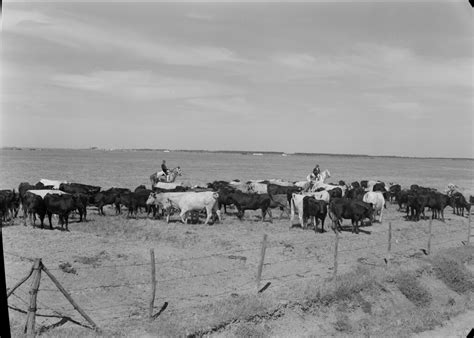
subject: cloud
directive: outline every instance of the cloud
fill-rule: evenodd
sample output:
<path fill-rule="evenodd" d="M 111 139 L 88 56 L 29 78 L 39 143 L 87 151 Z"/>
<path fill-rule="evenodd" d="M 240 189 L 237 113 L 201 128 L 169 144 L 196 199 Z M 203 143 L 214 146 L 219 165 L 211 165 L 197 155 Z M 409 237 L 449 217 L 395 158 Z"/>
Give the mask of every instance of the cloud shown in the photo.
<path fill-rule="evenodd" d="M 114 24 L 94 23 L 79 20 L 73 17 L 54 15 L 46 15 L 39 11 L 29 11 L 13 9 L 7 9 L 5 15 L 3 26 L 5 32 L 15 33 L 30 37 L 54 42 L 66 47 L 74 48 L 83 51 L 92 51 L 96 53 L 108 53 L 115 52 L 150 61 L 174 65 L 204 65 L 222 62 L 234 62 L 243 61 L 236 56 L 234 52 L 224 47 L 208 45 L 194 45 L 188 42 L 184 42 L 156 36 L 149 36 L 128 30 Z M 25 20 L 47 24 L 35 27 L 25 24 Z"/>
<path fill-rule="evenodd" d="M 230 86 L 214 83 L 207 81 L 182 78 L 177 78 L 161 76 L 149 71 L 98 71 L 85 74 L 58 74 L 53 76 L 51 80 L 54 85 L 64 87 L 104 93 L 112 96 L 132 99 L 138 101 L 153 101 L 162 100 L 213 96 L 234 95 L 240 91 Z"/>

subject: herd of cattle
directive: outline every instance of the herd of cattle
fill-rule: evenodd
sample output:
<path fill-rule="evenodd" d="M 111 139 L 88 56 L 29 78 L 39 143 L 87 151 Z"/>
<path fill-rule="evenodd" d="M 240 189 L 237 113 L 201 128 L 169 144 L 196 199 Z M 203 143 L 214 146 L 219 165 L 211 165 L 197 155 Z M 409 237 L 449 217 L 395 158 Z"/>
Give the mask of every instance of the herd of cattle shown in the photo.
<path fill-rule="evenodd" d="M 60 225 L 68 230 L 68 217 L 73 212 L 77 212 L 81 221 L 87 218 L 87 207 L 96 206 L 99 215 L 105 215 L 104 206 L 113 204 L 116 214 L 120 214 L 123 206 L 128 210 L 128 216 L 136 216 L 139 210 L 144 209 L 148 218 L 151 213 L 155 219 L 166 215 L 168 223 L 173 212 L 178 210 L 183 223 L 198 221 L 200 213 L 205 211 L 206 215 L 205 225 L 216 219 L 221 220 L 221 207 L 227 214 L 227 207 L 233 205 L 237 210 L 237 217 L 242 220 L 245 210 L 261 210 L 263 222 L 267 213 L 272 223 L 272 209 L 281 209 L 280 219 L 286 211 L 292 223 L 297 212 L 301 227 L 306 228 L 309 220 L 316 232 L 319 223 L 321 224 L 320 231 L 324 233 L 324 223 L 327 215 L 331 219 L 333 231 L 341 231 L 342 219 L 351 219 L 352 232 L 358 233 L 358 227 L 365 219 L 382 222 L 383 212 L 387 201 L 396 202 L 400 211 L 405 211 L 407 220 L 418 221 L 427 208 L 432 211 L 431 217 L 444 219 L 444 209 L 448 206 L 452 207 L 454 213 L 464 216 L 464 210 L 470 213 L 473 197 L 469 195 L 469 202 L 463 194 L 452 187 L 445 193 L 440 192 L 435 189 L 413 185 L 408 189 L 403 189 L 397 184 L 365 180 L 347 185 L 342 181 L 336 184 L 329 184 L 319 181 L 290 182 L 279 180 L 266 180 L 242 182 L 238 180 L 230 181 L 215 181 L 204 187 L 188 187 L 171 183 L 157 183 L 149 189 L 142 185 L 132 191 L 126 188 L 112 188 L 105 190 L 98 186 L 41 179 L 35 186 L 25 182 L 19 184 L 18 190 L 0 190 L 0 216 L 3 221 L 17 217 L 20 206 L 23 211 L 23 221 L 25 226 L 28 218 L 34 227 L 38 215 L 42 229 L 46 214 L 52 229 L 51 218 L 53 214 L 58 215 Z"/>

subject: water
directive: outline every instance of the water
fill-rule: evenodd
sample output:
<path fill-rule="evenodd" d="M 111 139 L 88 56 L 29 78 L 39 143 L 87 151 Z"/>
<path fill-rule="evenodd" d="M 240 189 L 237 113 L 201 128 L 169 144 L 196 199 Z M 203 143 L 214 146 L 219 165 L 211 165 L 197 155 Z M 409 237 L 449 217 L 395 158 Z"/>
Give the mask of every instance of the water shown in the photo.
<path fill-rule="evenodd" d="M 333 156 L 325 155 L 315 156 L 267 154 L 260 156 L 232 153 L 171 152 L 167 153 L 160 151 L 132 151 L 64 150 L 49 149 L 43 150 L 11 150 L 1 149 L 0 154 L 0 189 L 10 189 L 18 187 L 20 182 L 36 183 L 42 178 L 54 179 L 96 185 L 106 188 L 113 187 L 127 187 L 132 189 L 141 184 L 150 185 L 149 176 L 160 169 L 161 161 L 165 159 L 169 168 L 181 166 L 184 174 L 176 180 L 192 185 L 203 184 L 216 180 L 225 180 L 238 179 L 242 180 L 279 178 L 292 181 L 303 180 L 317 163 L 323 170 L 327 169 L 332 173 L 329 182 L 336 182 L 342 179 L 348 183 L 356 180 L 369 179 L 377 179 L 387 182 L 394 182 L 406 187 L 414 183 L 435 188 L 441 190 L 445 189 L 448 183 L 453 183 L 470 191 L 474 191 L 474 160 L 462 159 L 433 159 Z"/>

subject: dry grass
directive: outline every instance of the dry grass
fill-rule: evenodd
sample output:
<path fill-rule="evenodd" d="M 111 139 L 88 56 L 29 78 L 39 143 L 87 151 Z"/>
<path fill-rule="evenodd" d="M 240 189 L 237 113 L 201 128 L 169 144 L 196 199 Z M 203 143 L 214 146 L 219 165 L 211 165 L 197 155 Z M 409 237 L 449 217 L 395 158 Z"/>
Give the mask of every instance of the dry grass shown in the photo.
<path fill-rule="evenodd" d="M 375 292 L 377 288 L 377 278 L 367 267 L 357 266 L 354 271 L 338 276 L 335 280 L 329 281 L 321 286 L 318 286 L 312 283 L 308 284 L 303 296 L 307 305 L 319 304 L 322 305 L 329 306 L 335 303 L 360 300 L 360 293 L 363 291 Z"/>
<path fill-rule="evenodd" d="M 420 282 L 417 278 L 414 272 L 401 272 L 395 275 L 394 280 L 398 288 L 403 295 L 413 303 L 418 306 L 427 306 L 431 303 L 432 297 L 430 293 L 422 286 Z"/>
<path fill-rule="evenodd" d="M 457 254 L 449 253 L 445 253 L 434 256 L 431 260 L 436 277 L 443 281 L 449 288 L 458 293 L 474 292 L 474 276 L 467 269 L 460 258 L 466 253 L 461 250 Z M 470 259 L 472 261 L 472 255 Z"/>

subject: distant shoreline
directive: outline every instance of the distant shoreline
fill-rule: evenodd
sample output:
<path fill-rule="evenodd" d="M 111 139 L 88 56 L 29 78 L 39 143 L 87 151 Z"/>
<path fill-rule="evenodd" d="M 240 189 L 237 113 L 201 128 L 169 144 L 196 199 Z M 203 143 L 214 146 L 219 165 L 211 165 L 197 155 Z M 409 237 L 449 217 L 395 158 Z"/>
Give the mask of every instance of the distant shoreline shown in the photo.
<path fill-rule="evenodd" d="M 259 151 L 237 150 L 200 150 L 178 149 L 173 150 L 165 148 L 118 148 L 108 149 L 95 147 L 87 148 L 53 148 L 31 147 L 0 147 L 1 150 L 39 151 L 48 150 L 71 150 L 94 151 L 104 151 L 127 152 L 138 152 L 136 151 L 144 152 L 148 151 L 153 152 L 178 152 L 201 153 L 214 153 L 235 154 L 252 155 L 257 153 L 264 155 L 280 155 L 284 154 L 290 156 L 322 156 L 345 157 L 361 157 L 368 158 L 373 157 L 382 158 L 431 159 L 460 160 L 474 160 L 474 158 L 460 157 L 432 157 L 410 156 L 384 155 L 353 154 L 316 153 L 301 152 L 289 153 L 278 151 Z"/>

